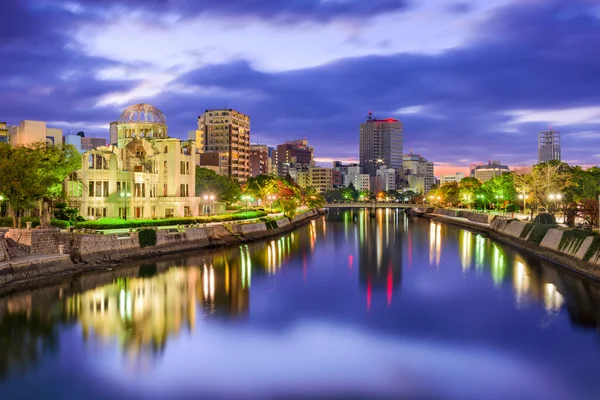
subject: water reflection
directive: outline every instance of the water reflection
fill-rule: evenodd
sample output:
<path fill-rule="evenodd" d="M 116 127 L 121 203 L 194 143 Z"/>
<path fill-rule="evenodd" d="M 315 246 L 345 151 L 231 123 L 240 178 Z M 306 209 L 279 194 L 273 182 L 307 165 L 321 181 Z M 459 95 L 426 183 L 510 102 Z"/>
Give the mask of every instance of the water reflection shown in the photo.
<path fill-rule="evenodd" d="M 391 305 L 394 291 L 400 286 L 402 279 L 402 257 L 401 234 L 404 229 L 403 223 L 399 221 L 395 212 L 391 210 L 378 209 L 372 218 L 366 210 L 361 215 L 360 220 L 362 221 L 361 230 L 362 245 L 358 247 L 359 277 L 360 283 L 366 288 L 366 302 L 367 310 L 371 310 L 373 291 L 386 291 L 387 305 Z"/>
<path fill-rule="evenodd" d="M 314 290 L 326 288 L 330 296 L 320 299 L 316 308 L 341 307 L 333 314 L 319 314 L 333 321 L 349 314 L 353 323 L 365 315 L 374 318 L 383 309 L 391 322 L 391 312 L 410 313 L 409 302 L 435 302 L 442 288 L 460 288 L 465 292 L 443 300 L 461 302 L 471 289 L 480 296 L 485 290 L 508 293 L 502 304 L 521 316 L 532 310 L 540 310 L 533 325 L 548 326 L 567 312 L 572 324 L 596 329 L 600 327 L 600 290 L 598 285 L 471 232 L 460 230 L 427 220 L 407 218 L 401 211 L 379 209 L 373 217 L 368 210 L 337 211 L 294 232 L 262 242 L 250 243 L 212 253 L 188 254 L 65 279 L 61 284 L 0 299 L 0 373 L 0 377 L 35 366 L 43 359 L 61 351 L 60 327 L 78 325 L 82 341 L 119 344 L 119 351 L 134 360 L 146 354 L 160 355 L 169 350 L 170 342 L 187 335 L 202 336 L 203 325 L 216 321 L 243 326 L 253 320 L 249 307 L 257 307 L 256 297 L 264 310 L 280 305 L 269 297 L 265 282 L 288 280 L 288 285 L 280 291 L 294 301 L 283 303 L 282 319 L 311 305 L 310 300 L 299 296 L 299 287 L 304 287 L 308 273 L 331 280 Z M 343 277 L 352 283 L 343 294 L 346 301 L 339 303 L 339 288 L 344 286 Z M 433 291 L 432 297 L 410 297 L 424 288 Z M 443 320 L 445 316 L 434 312 L 426 316 L 428 320 Z M 482 301 L 481 306 L 491 310 L 498 304 Z M 470 311 L 468 306 L 463 310 L 466 316 Z M 359 296 L 355 304 L 351 298 Z"/>

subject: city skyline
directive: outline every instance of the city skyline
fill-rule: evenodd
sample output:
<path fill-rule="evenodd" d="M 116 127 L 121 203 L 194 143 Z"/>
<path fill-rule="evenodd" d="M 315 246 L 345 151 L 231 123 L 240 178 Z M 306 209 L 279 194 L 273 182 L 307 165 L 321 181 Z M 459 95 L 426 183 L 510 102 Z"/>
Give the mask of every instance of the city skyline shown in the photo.
<path fill-rule="evenodd" d="M 548 0 L 522 4 L 507 0 L 454 2 L 448 1 L 425 1 L 415 5 L 400 1 L 325 3 L 308 1 L 302 10 L 282 2 L 240 7 L 238 3 L 203 2 L 203 9 L 194 2 L 179 1 L 177 7 L 138 2 L 88 1 L 52 4 L 45 1 L 9 1 L 2 5 L 6 15 L 0 52 L 8 61 L 0 67 L 0 84 L 5 100 L 0 101 L 0 119 L 13 125 L 24 119 L 45 121 L 67 132 L 71 127 L 108 139 L 108 123 L 118 111 L 131 104 L 143 102 L 155 105 L 167 114 L 171 136 L 184 139 L 204 110 L 226 106 L 251 116 L 253 123 L 252 143 L 276 144 L 305 136 L 315 148 L 315 157 L 324 167 L 329 160 L 358 161 L 358 127 L 369 110 L 380 118 L 397 118 L 404 124 L 404 146 L 436 162 L 436 175 L 465 170 L 469 164 L 498 158 L 510 166 L 527 166 L 537 162 L 537 133 L 551 126 L 561 132 L 563 160 L 569 164 L 597 165 L 597 156 L 592 150 L 600 113 L 600 99 L 594 90 L 596 58 L 591 50 L 600 38 L 600 15 L 591 0 L 564 2 Z M 184 38 L 191 37 L 219 37 L 190 44 Z M 223 32 L 220 25 L 232 20 L 239 25 Z"/>

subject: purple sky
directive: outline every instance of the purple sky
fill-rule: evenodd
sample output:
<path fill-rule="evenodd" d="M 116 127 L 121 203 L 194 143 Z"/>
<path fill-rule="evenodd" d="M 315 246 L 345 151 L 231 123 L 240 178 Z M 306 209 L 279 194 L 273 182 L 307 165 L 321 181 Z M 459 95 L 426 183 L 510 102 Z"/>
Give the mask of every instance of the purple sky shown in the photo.
<path fill-rule="evenodd" d="M 405 152 L 410 148 L 437 163 L 439 172 L 494 158 L 511 165 L 530 165 L 537 160 L 537 132 L 551 126 L 562 132 L 563 159 L 570 163 L 598 165 L 600 150 L 596 150 L 600 123 L 600 3 L 596 0 L 287 0 L 79 0 L 2 0 L 0 32 L 0 119 L 14 125 L 23 119 L 45 120 L 66 130 L 76 128 L 98 136 L 106 136 L 109 122 L 117 119 L 123 107 L 143 101 L 155 105 L 166 114 L 171 136 L 184 137 L 196 127 L 197 116 L 206 109 L 227 106 L 252 116 L 252 141 L 274 145 L 286 139 L 308 138 L 325 166 L 328 159 L 358 159 L 358 126 L 370 110 L 378 117 L 397 117 L 405 123 Z"/>

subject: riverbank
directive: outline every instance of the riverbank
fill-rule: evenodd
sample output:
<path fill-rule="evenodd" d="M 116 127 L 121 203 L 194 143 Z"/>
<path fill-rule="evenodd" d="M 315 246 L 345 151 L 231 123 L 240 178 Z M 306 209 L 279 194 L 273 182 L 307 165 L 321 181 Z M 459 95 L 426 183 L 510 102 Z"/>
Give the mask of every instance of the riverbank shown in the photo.
<path fill-rule="evenodd" d="M 68 232 L 63 232 L 53 229 L 13 230 L 0 234 L 0 282 L 0 294 L 47 283 L 65 276 L 96 270 L 107 266 L 116 267 L 123 262 L 140 259 L 153 258 L 169 254 L 220 248 L 262 239 L 288 232 L 297 228 L 325 213 L 321 210 L 309 210 L 298 215 L 291 220 L 286 218 L 272 222 L 240 223 L 230 222 L 217 225 L 185 227 L 180 229 L 156 230 L 156 241 L 154 245 L 142 246 L 138 232 L 105 235 Z"/>
<path fill-rule="evenodd" d="M 584 231 L 560 227 L 554 227 L 539 225 L 537 227 L 530 223 L 480 214 L 435 208 L 423 210 L 411 210 L 410 215 L 431 219 L 435 221 L 452 225 L 488 236 L 493 239 L 512 246 L 559 265 L 569 270 L 596 281 L 600 281 L 600 237 L 592 235 L 587 236 Z"/>

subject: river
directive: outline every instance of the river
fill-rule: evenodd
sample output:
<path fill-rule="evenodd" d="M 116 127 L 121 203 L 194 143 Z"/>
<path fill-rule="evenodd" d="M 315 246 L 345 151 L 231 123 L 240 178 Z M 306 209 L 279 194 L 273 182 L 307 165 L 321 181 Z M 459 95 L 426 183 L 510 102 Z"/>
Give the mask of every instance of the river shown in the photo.
<path fill-rule="evenodd" d="M 598 399 L 600 395 L 600 285 L 475 233 L 423 219 L 407 217 L 401 210 L 380 209 L 374 218 L 365 210 L 338 210 L 280 237 L 216 251 L 168 256 L 68 278 L 46 287 L 0 298 L 0 399 L 291 399 L 312 398 L 349 399 Z"/>

